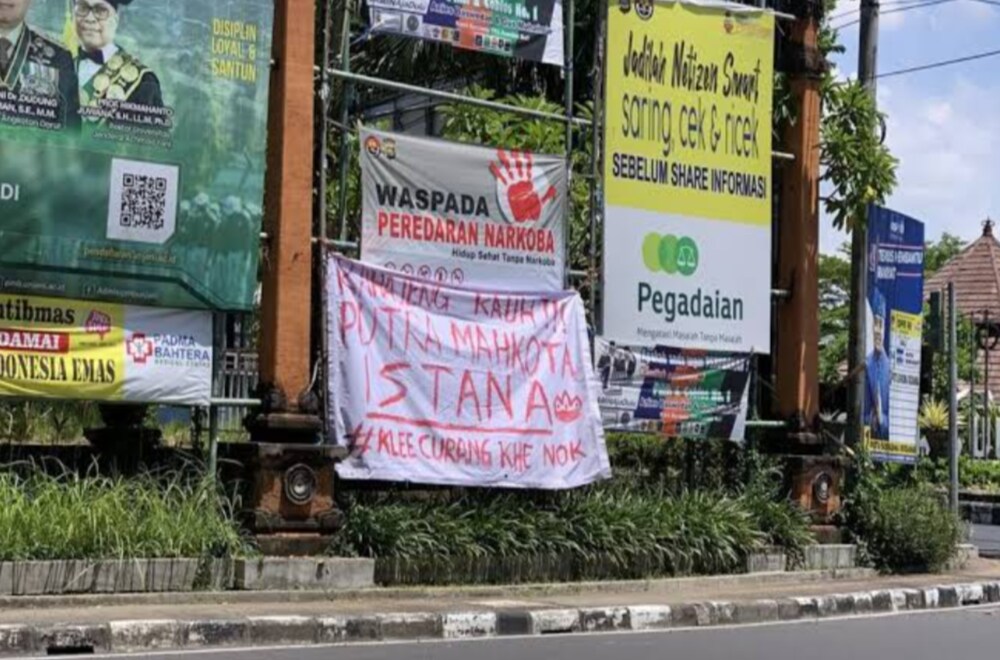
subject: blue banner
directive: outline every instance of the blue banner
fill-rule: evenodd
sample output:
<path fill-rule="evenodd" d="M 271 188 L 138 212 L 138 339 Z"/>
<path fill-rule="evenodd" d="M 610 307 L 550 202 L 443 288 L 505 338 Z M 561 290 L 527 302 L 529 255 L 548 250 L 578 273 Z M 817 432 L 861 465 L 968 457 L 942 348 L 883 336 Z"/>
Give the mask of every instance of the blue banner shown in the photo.
<path fill-rule="evenodd" d="M 867 305 L 864 415 L 865 442 L 875 460 L 914 464 L 918 453 L 919 430 L 918 425 L 922 332 L 924 236 L 924 224 L 910 217 L 873 205 L 868 210 Z"/>

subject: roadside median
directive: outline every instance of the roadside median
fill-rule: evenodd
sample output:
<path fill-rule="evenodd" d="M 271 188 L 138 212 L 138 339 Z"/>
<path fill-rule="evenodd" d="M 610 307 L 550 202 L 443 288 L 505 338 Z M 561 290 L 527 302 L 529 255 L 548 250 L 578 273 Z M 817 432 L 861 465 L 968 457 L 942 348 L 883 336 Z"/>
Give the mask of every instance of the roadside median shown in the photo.
<path fill-rule="evenodd" d="M 225 602 L 234 594 L 219 594 L 218 602 L 170 602 L 169 594 L 143 595 L 147 602 L 117 603 L 108 597 L 87 607 L 86 595 L 38 609 L 0 611 L 0 655 L 76 652 L 113 652 L 240 647 L 361 643 L 426 640 L 459 640 L 521 635 L 671 630 L 727 625 L 746 625 L 851 616 L 866 616 L 1000 603 L 1000 564 L 978 559 L 962 571 L 932 576 L 879 577 L 862 569 L 811 572 L 775 580 L 773 574 L 607 584 L 559 585 L 525 585 L 514 588 L 485 588 L 364 590 L 349 597 L 291 603 L 272 593 L 272 601 Z M 210 594 L 183 594 L 204 599 Z"/>

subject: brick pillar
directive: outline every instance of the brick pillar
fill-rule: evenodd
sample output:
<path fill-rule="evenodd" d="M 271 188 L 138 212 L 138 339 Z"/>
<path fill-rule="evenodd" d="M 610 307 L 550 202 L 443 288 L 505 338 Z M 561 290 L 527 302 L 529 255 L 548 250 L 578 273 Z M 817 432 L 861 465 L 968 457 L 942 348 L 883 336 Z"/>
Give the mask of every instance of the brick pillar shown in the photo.
<path fill-rule="evenodd" d="M 796 21 L 791 29 L 790 39 L 794 55 L 788 62 L 792 68 L 789 83 L 798 114 L 797 121 L 785 130 L 784 149 L 794 155 L 795 161 L 784 164 L 781 211 L 778 235 L 778 286 L 791 292 L 777 307 L 777 344 L 775 378 L 778 414 L 784 419 L 792 421 L 796 431 L 814 430 L 819 411 L 818 361 L 819 341 L 819 297 L 818 288 L 820 140 L 821 105 L 820 88 L 823 65 L 817 50 L 818 20 L 809 16 Z"/>
<path fill-rule="evenodd" d="M 777 285 L 791 293 L 777 307 L 777 347 L 775 359 L 776 412 L 791 425 L 779 442 L 771 443 L 770 449 L 783 452 L 787 485 L 791 499 L 811 514 L 820 541 L 837 541 L 840 531 L 831 525 L 840 506 L 844 472 L 843 459 L 828 454 L 819 430 L 819 395 L 818 372 L 819 340 L 819 297 L 818 290 L 820 135 L 821 116 L 820 87 L 826 64 L 817 47 L 820 20 L 823 8 L 822 0 L 804 0 L 789 4 L 798 18 L 791 26 L 783 64 L 788 75 L 791 94 L 797 110 L 797 121 L 787 128 L 784 136 L 784 149 L 794 155 L 794 161 L 784 164 L 778 240 Z"/>
<path fill-rule="evenodd" d="M 275 62 L 271 82 L 265 206 L 266 214 L 265 226 L 268 236 L 263 283 L 261 315 L 260 379 L 279 400 L 270 402 L 274 412 L 298 412 L 300 396 L 309 385 L 311 373 L 311 345 L 309 312 L 312 308 L 312 292 L 313 154 L 315 27 L 315 0 L 277 0 L 275 13 L 273 58 Z"/>
<path fill-rule="evenodd" d="M 334 462 L 344 454 L 341 448 L 317 445 L 322 426 L 316 393 L 311 390 L 315 338 L 311 337 L 313 314 L 321 313 L 313 297 L 314 168 L 316 0 L 277 0 L 270 100 L 265 225 L 268 238 L 264 269 L 260 352 L 261 410 L 247 423 L 254 443 L 232 448 L 227 454 L 248 468 L 245 520 L 266 555 L 321 554 L 329 542 L 329 536 L 343 521 L 334 501 Z"/>

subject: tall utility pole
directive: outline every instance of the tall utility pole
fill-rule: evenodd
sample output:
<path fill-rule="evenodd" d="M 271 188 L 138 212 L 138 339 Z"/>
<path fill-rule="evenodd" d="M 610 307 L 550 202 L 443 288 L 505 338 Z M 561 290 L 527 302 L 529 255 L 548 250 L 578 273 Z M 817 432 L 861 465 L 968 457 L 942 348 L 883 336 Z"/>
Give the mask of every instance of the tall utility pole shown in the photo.
<path fill-rule="evenodd" d="M 856 218 L 852 233 L 851 262 L 851 318 L 849 334 L 849 364 L 850 384 L 848 401 L 849 415 L 848 442 L 855 445 L 861 445 L 863 437 L 863 415 L 865 380 L 866 313 L 867 239 L 867 218 Z M 860 44 L 859 51 L 859 79 L 875 100 L 878 41 L 879 0 L 861 0 Z"/>
<path fill-rule="evenodd" d="M 947 289 L 948 300 L 949 374 L 949 503 L 951 510 L 958 514 L 958 457 L 959 453 L 958 436 L 958 419 L 957 414 L 958 408 L 957 395 L 958 373 L 957 366 L 958 354 L 957 331 L 957 308 L 954 282 L 949 282 Z"/>

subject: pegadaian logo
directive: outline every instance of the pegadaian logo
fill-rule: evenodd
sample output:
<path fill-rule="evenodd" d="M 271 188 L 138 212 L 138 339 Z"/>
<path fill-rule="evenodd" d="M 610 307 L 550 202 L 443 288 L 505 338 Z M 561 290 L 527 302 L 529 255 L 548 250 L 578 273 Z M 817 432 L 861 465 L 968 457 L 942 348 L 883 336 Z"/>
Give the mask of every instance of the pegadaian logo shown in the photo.
<path fill-rule="evenodd" d="M 642 248 L 643 261 L 648 270 L 655 273 L 661 272 L 670 275 L 677 275 L 688 277 L 694 274 L 698 269 L 700 257 L 699 249 L 695 241 L 688 237 L 679 237 L 670 234 L 662 235 L 655 233 L 649 233 L 643 241 Z"/>

